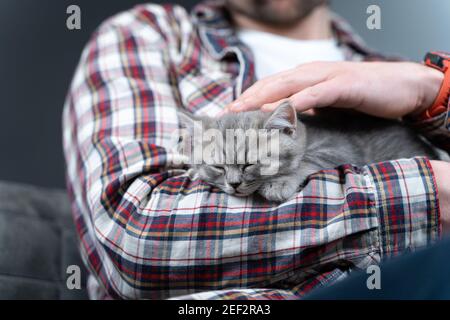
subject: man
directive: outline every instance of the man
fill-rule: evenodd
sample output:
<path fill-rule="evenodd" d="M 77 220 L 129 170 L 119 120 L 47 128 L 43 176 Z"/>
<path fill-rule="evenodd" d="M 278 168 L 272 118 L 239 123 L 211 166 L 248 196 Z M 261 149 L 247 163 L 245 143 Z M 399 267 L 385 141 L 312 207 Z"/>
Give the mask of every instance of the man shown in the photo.
<path fill-rule="evenodd" d="M 421 158 L 394 161 L 358 167 L 347 165 L 315 174 L 293 200 L 274 206 L 258 203 L 254 199 L 229 196 L 198 181 L 191 181 L 184 171 L 175 168 L 172 133 L 179 127 L 177 111 L 181 107 L 193 113 L 217 116 L 224 112 L 245 110 L 263 106 L 269 110 L 279 101 L 288 98 L 299 111 L 326 105 L 348 106 L 370 114 L 389 117 L 408 116 L 434 142 L 446 148 L 450 137 L 445 112 L 423 122 L 415 119 L 435 101 L 443 80 L 443 73 L 418 64 L 393 62 L 353 63 L 342 61 L 381 60 L 381 56 L 366 49 L 344 23 L 330 13 L 325 1 L 303 0 L 252 1 L 231 0 L 200 4 L 190 15 L 180 6 L 143 5 L 109 19 L 96 32 L 84 51 L 68 97 L 64 112 L 64 141 L 69 187 L 82 253 L 93 276 L 90 280 L 92 297 L 170 299 L 195 293 L 197 298 L 297 299 L 314 288 L 332 283 L 354 269 L 362 269 L 387 257 L 428 245 L 440 237 L 442 227 L 448 228 L 450 191 L 443 181 L 448 164 Z M 318 59 L 329 62 L 307 63 Z"/>

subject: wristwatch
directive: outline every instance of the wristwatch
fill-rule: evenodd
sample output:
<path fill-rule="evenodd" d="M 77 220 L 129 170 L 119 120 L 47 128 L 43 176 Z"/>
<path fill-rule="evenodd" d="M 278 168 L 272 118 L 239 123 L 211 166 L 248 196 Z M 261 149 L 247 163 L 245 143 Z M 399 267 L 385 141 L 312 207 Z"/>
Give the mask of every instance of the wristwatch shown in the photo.
<path fill-rule="evenodd" d="M 450 94 L 450 54 L 442 52 L 428 52 L 424 59 L 424 63 L 428 66 L 438 70 L 444 73 L 444 80 L 442 86 L 436 99 L 432 106 L 422 113 L 419 117 L 423 120 L 430 119 L 447 111 L 448 109 Z"/>

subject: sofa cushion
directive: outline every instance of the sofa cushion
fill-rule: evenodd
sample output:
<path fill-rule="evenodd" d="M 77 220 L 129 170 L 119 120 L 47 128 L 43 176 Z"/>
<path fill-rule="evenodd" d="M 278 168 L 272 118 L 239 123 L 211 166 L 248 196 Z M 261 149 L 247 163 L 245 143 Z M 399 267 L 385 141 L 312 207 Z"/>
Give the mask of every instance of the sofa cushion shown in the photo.
<path fill-rule="evenodd" d="M 64 190 L 56 190 L 46 189 L 9 182 L 0 182 L 0 299 L 81 299 L 87 297 L 85 288 L 87 274 L 79 255 L 75 230 L 70 211 L 70 205 Z M 75 289 L 69 290 L 66 285 L 67 269 L 69 265 L 78 265 L 81 270 L 81 290 Z"/>

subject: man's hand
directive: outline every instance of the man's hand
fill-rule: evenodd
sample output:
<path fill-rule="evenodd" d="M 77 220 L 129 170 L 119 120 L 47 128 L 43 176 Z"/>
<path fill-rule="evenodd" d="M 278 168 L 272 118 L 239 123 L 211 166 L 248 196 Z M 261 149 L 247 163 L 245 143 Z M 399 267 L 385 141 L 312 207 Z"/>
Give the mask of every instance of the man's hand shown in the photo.
<path fill-rule="evenodd" d="M 445 162 L 441 161 L 431 161 L 432 166 L 436 182 L 438 191 L 440 211 L 443 234 L 450 235 L 450 183 L 449 179 L 450 167 L 450 163 Z"/>
<path fill-rule="evenodd" d="M 420 64 L 405 62 L 313 62 L 266 78 L 257 82 L 243 93 L 237 100 L 224 110 L 235 112 L 254 110 L 261 108 L 266 111 L 271 111 L 284 100 L 288 99 L 295 108 L 301 112 L 310 109 L 330 106 L 354 109 L 372 115 L 387 118 L 396 118 L 411 114 L 419 114 L 431 106 L 437 96 L 443 80 L 444 75 L 438 71 Z"/>

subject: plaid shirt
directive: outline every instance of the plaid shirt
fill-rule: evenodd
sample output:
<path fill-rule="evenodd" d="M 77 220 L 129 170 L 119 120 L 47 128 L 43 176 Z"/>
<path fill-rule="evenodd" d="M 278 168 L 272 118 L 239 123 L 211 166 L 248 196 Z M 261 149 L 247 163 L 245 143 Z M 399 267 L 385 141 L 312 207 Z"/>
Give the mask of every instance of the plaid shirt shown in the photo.
<path fill-rule="evenodd" d="M 227 195 L 199 181 L 191 181 L 184 171 L 173 166 L 174 156 L 172 134 L 178 127 L 177 108 L 185 108 L 195 114 L 215 115 L 255 81 L 251 52 L 236 38 L 220 3 L 201 4 L 190 15 L 180 6 L 142 5 L 107 20 L 94 34 L 83 53 L 67 98 L 63 116 L 65 153 L 67 165 L 68 186 L 83 258 L 99 286 L 90 293 L 99 298 L 98 289 L 113 298 L 142 298 L 159 299 L 180 297 L 218 299 L 297 299 L 316 287 L 334 282 L 356 268 L 364 268 L 386 257 L 427 245 L 439 237 L 439 211 L 435 185 L 429 161 L 423 158 L 391 161 L 359 167 L 346 165 L 312 174 L 305 188 L 292 199 L 280 205 L 256 202 L 252 197 L 240 198 Z M 367 50 L 342 21 L 333 20 L 335 34 L 348 60 L 376 60 L 382 57 Z M 444 116 L 429 121 L 424 127 L 428 136 L 442 143 L 449 140 L 449 126 Z"/>

